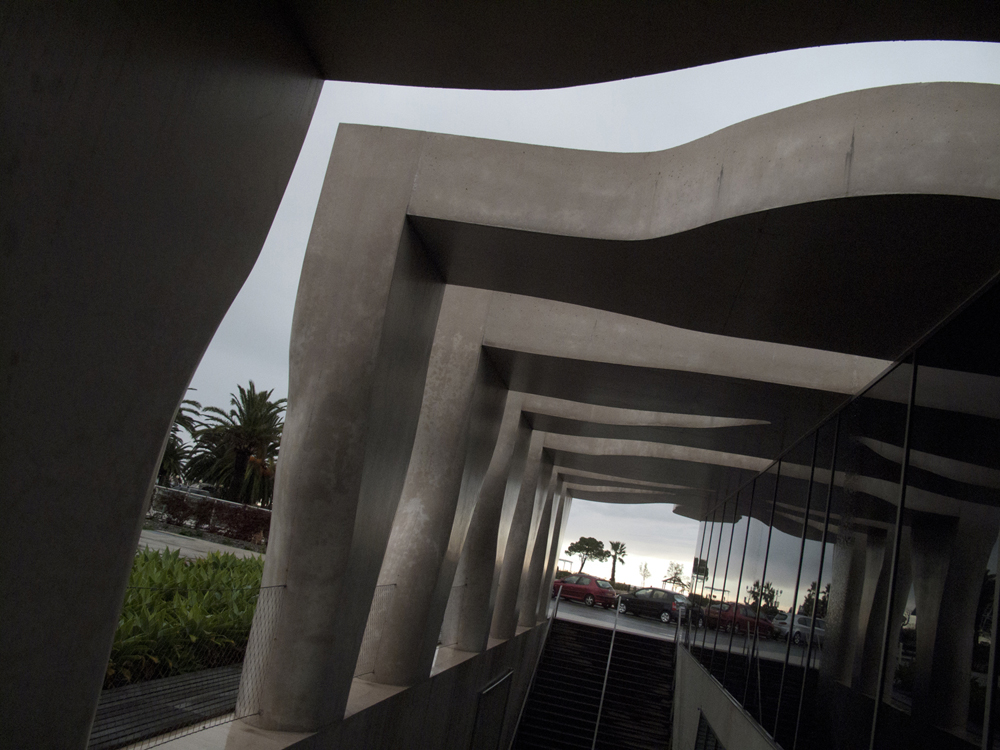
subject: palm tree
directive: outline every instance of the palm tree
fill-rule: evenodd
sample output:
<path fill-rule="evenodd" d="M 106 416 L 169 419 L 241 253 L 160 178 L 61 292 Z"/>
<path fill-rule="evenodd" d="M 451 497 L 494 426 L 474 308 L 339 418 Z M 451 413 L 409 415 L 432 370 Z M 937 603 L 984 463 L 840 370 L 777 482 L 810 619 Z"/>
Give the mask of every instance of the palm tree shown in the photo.
<path fill-rule="evenodd" d="M 190 477 L 222 486 L 227 499 L 238 502 L 270 504 L 274 472 L 283 424 L 282 416 L 285 409 L 286 399 L 271 400 L 272 390 L 257 392 L 254 382 L 250 380 L 248 389 L 238 385 L 239 395 L 231 394 L 231 409 L 227 412 L 215 407 L 206 407 L 202 413 L 205 418 L 197 429 L 195 450 L 187 466 L 187 472 Z"/>
<path fill-rule="evenodd" d="M 609 541 L 609 547 L 611 552 L 612 570 L 610 580 L 613 584 L 615 580 L 616 563 L 620 561 L 624 563 L 624 559 L 627 553 L 625 542 Z"/>
<path fill-rule="evenodd" d="M 158 472 L 157 481 L 161 484 L 169 483 L 171 479 L 176 478 L 184 479 L 185 465 L 190 455 L 190 449 L 181 435 L 181 429 L 185 430 L 189 436 L 193 435 L 197 426 L 197 415 L 202 405 L 196 401 L 184 399 L 179 406 L 175 414 Z"/>

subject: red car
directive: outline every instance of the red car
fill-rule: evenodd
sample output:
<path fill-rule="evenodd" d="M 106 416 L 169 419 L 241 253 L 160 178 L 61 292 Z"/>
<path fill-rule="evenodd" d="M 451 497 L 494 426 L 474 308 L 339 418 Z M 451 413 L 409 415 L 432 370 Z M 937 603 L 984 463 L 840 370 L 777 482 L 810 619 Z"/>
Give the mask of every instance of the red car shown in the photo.
<path fill-rule="evenodd" d="M 706 624 L 711 628 L 721 628 L 727 633 L 732 631 L 734 627 L 737 633 L 753 634 L 757 623 L 756 608 L 747 605 L 735 603 L 714 603 L 708 609 L 706 616 Z M 771 637 L 773 628 L 770 622 L 762 612 L 759 619 L 760 636 L 766 638 Z"/>
<path fill-rule="evenodd" d="M 571 600 L 581 601 L 588 606 L 600 605 L 606 608 L 617 606 L 617 593 L 613 587 L 608 581 L 583 574 L 569 576 L 555 581 L 553 585 L 552 597 L 555 598 L 559 593 L 561 587 L 561 598 Z"/>

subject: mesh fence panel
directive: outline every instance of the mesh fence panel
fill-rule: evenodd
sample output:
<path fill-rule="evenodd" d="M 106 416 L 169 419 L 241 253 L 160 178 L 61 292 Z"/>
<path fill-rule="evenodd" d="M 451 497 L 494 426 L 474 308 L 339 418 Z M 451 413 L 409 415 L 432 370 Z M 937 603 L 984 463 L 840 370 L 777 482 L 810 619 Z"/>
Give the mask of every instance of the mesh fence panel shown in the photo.
<path fill-rule="evenodd" d="M 374 671 L 375 663 L 384 624 L 395 588 L 395 584 L 376 586 L 366 627 L 355 670 L 355 676 L 369 673 Z"/>
<path fill-rule="evenodd" d="M 138 614 L 120 623 L 89 743 L 91 750 L 153 747 L 169 740 L 258 712 L 260 683 L 284 586 L 235 589 L 210 589 L 129 587 L 125 604 Z M 255 631 L 251 640 L 251 622 Z"/>

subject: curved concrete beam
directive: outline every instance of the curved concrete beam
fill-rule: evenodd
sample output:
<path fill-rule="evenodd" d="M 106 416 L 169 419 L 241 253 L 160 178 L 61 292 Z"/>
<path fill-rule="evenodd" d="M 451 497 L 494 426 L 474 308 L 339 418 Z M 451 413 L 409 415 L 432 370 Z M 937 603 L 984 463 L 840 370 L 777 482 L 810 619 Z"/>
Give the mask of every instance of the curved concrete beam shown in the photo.
<path fill-rule="evenodd" d="M 546 434 L 545 447 L 553 450 L 570 452 L 588 455 L 649 457 L 710 464 L 760 472 L 771 466 L 771 460 L 690 447 L 638 441 L 584 438 L 564 435 Z"/>
<path fill-rule="evenodd" d="M 567 479 L 581 478 L 585 478 L 604 481 L 614 481 L 641 487 L 655 487 L 667 489 L 695 489 L 687 486 L 633 479 L 621 476 L 599 473 L 556 465 L 554 470 Z"/>
<path fill-rule="evenodd" d="M 610 153 L 582 151 L 444 135 L 430 136 L 424 149 L 407 212 L 413 216 L 571 237 L 633 241 L 664 237 L 723 220 L 786 206 L 841 198 L 905 193 L 1000 198 L 1000 136 L 995 125 L 1000 107 L 1000 87 L 982 84 L 934 83 L 873 88 L 820 99 L 752 118 L 676 148 L 650 153 Z"/>
<path fill-rule="evenodd" d="M 743 419 L 712 416 L 666 413 L 601 406 L 533 394 L 523 394 L 523 411 L 596 423 L 618 425 L 665 426 L 699 429 L 710 429 L 767 424 L 766 420 Z"/>
<path fill-rule="evenodd" d="M 584 361 L 710 374 L 852 395 L 860 391 L 893 363 L 888 360 L 697 331 L 581 305 L 516 294 L 495 292 L 490 304 L 490 313 L 483 344 L 509 350 Z M 561 406 L 558 399 L 535 396 L 536 401 L 527 402 L 524 410 L 609 424 L 693 427 L 721 427 L 768 423 L 766 421 L 716 417 L 712 422 L 697 415 L 674 415 L 654 412 L 658 417 L 647 416 L 642 410 L 606 411 L 595 406 L 589 413 L 578 407 Z"/>
<path fill-rule="evenodd" d="M 999 272 L 1000 172 L 1000 86 L 947 83 L 886 87 L 830 97 L 755 118 L 668 151 L 645 154 L 610 154 L 556 149 L 446 136 L 428 138 L 407 211 L 448 282 L 590 306 L 699 331 L 891 360 Z M 876 281 L 891 272 L 897 283 L 890 288 Z M 877 258 L 878 273 L 867 265 Z"/>

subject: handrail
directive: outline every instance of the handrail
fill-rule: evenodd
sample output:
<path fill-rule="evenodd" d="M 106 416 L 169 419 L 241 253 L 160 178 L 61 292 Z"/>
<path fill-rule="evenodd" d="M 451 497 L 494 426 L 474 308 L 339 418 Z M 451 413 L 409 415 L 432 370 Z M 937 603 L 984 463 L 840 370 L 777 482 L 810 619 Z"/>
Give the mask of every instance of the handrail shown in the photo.
<path fill-rule="evenodd" d="M 560 582 L 555 599 L 555 605 L 547 623 L 538 652 L 529 683 L 524 699 L 521 704 L 508 750 L 512 748 L 522 719 L 524 710 L 532 690 L 540 661 L 545 648 L 553 620 L 556 618 L 559 606 L 563 584 Z"/>
<path fill-rule="evenodd" d="M 620 602 L 621 594 L 616 595 L 615 617 L 603 681 L 600 700 L 597 713 L 591 750 L 595 750 L 603 705 L 605 696 L 607 682 L 617 629 L 617 625 L 620 608 Z"/>

